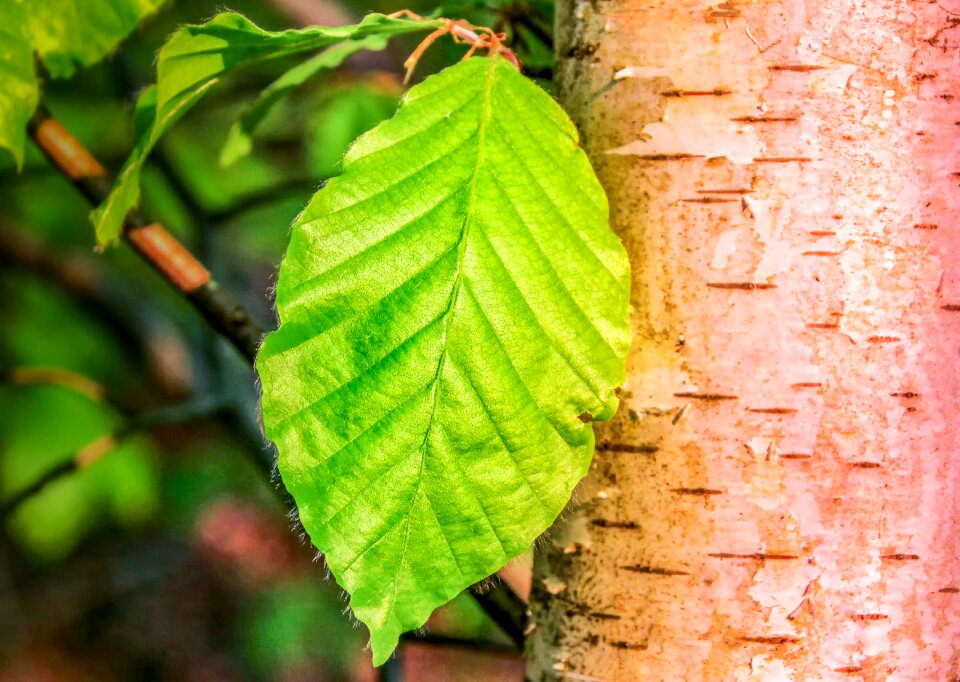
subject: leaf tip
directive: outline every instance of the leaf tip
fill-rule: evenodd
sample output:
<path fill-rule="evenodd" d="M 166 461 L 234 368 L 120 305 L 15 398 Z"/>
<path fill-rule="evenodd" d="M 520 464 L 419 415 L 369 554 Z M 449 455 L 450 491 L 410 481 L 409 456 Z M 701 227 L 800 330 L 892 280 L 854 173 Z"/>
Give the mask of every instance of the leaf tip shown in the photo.
<path fill-rule="evenodd" d="M 0 144 L 0 149 L 7 149 L 13 158 L 17 173 L 22 172 L 24 163 L 24 146 L 21 142 L 20 144 Z"/>
<path fill-rule="evenodd" d="M 94 227 L 96 238 L 96 250 L 101 253 L 117 242 L 122 230 L 122 223 L 118 223 L 109 211 L 102 205 L 90 212 L 89 218 Z"/>
<path fill-rule="evenodd" d="M 374 667 L 379 667 L 386 663 L 395 650 L 399 642 L 399 638 L 396 633 L 371 630 L 371 641 L 372 663 Z"/>
<path fill-rule="evenodd" d="M 218 161 L 221 168 L 227 168 L 233 165 L 243 157 L 248 156 L 252 150 L 252 142 L 242 129 L 242 127 L 238 121 L 231 126 L 226 139 L 221 149 Z"/>

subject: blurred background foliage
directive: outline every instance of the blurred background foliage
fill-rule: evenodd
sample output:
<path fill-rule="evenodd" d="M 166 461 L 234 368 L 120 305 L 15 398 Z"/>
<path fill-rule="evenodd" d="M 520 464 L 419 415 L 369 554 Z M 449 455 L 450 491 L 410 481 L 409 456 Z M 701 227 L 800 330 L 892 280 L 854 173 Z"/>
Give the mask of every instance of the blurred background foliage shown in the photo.
<path fill-rule="evenodd" d="M 96 254 L 88 204 L 30 145 L 20 174 L 7 154 L 0 159 L 0 503 L 105 435 L 123 433 L 118 445 L 95 464 L 58 479 L 4 518 L 0 540 L 0 682 L 27 680 L 362 680 L 387 679 L 401 668 L 407 680 L 520 680 L 523 664 L 470 598 L 461 597 L 433 616 L 425 638 L 463 637 L 467 644 L 408 643 L 390 670 L 370 670 L 365 635 L 345 615 L 342 594 L 297 536 L 265 473 L 270 455 L 260 440 L 253 372 L 232 349 L 210 332 L 192 308 L 122 245 Z M 224 169 L 217 159 L 231 123 L 259 92 L 295 62 L 281 60 L 260 64 L 222 82 L 163 139 L 144 172 L 144 213 L 177 233 L 264 326 L 274 326 L 270 288 L 294 218 L 325 179 L 337 173 L 341 157 L 352 140 L 394 112 L 402 90 L 402 62 L 417 44 L 414 38 L 396 41 L 383 53 L 360 53 L 337 71 L 312 79 L 277 105 L 257 129 L 253 154 Z M 46 106 L 114 173 L 132 145 L 131 109 L 136 93 L 153 80 L 155 52 L 178 25 L 203 21 L 225 8 L 243 13 L 265 28 L 350 23 L 368 12 L 405 9 L 467 20 L 505 31 L 529 73 L 550 88 L 552 5 L 544 0 L 396 4 L 285 0 L 170 0 L 108 59 L 65 80 L 42 80 Z M 448 39 L 437 42 L 417 68 L 421 78 L 458 59 L 466 50 Z M 55 368 L 53 381 L 23 381 L 22 368 Z M 509 569 L 519 591 L 526 590 L 529 559 Z M 139 417 L 172 407 L 174 414 L 148 427 Z"/>

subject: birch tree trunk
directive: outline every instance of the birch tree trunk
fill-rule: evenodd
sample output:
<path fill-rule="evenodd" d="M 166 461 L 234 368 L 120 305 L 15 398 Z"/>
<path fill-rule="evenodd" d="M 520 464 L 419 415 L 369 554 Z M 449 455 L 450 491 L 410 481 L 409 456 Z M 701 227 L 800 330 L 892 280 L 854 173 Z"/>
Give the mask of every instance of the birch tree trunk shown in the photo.
<path fill-rule="evenodd" d="M 599 432 L 595 463 L 574 507 L 537 558 L 527 665 L 530 680 L 868 680 L 960 680 L 960 371 L 960 0 L 903 0 L 561 0 L 559 8 L 557 92 L 577 123 L 610 197 L 613 223 L 632 258 L 634 343 L 619 417 Z"/>

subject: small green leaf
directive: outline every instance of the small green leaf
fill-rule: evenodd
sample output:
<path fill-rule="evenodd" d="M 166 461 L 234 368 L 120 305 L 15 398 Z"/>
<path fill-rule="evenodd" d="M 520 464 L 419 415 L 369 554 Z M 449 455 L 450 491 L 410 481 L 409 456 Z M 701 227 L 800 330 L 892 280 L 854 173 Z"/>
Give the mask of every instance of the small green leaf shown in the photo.
<path fill-rule="evenodd" d="M 166 0 L 48 0 L 4 0 L 0 6 L 0 149 L 9 149 L 15 158 L 18 168 L 22 166 L 27 124 L 37 105 L 39 95 L 33 53 L 38 52 L 48 72 L 55 78 L 70 77 L 77 68 L 91 65 L 102 59 L 147 16 L 161 6 Z"/>
<path fill-rule="evenodd" d="M 39 90 L 34 68 L 32 47 L 23 35 L 27 12 L 22 0 L 14 0 L 0 10 L 0 81 L 3 85 L 0 89 L 0 149 L 7 149 L 12 153 L 18 168 L 22 168 L 27 124 L 38 103 Z"/>
<path fill-rule="evenodd" d="M 395 113 L 400 93 L 393 94 L 388 87 L 367 82 L 351 84 L 335 92 L 310 114 L 309 129 L 305 143 L 306 159 L 312 176 L 318 178 L 328 178 L 339 173 L 341 162 L 347 149 L 358 137 Z"/>
<path fill-rule="evenodd" d="M 146 127 L 121 171 L 112 193 L 105 202 L 91 214 L 99 242 L 105 245 L 120 236 L 125 215 L 139 202 L 139 177 L 143 162 L 159 138 L 222 77 L 239 68 L 252 63 L 316 50 L 347 41 L 359 41 L 375 36 L 391 37 L 401 34 L 435 29 L 443 23 L 390 18 L 381 14 L 368 14 L 359 24 L 336 27 L 315 26 L 278 32 L 265 31 L 237 13 L 223 13 L 202 25 L 184 27 L 174 34 L 159 52 L 157 85 L 146 101 L 142 95 L 137 105 L 141 113 L 153 107 L 153 122 Z"/>
<path fill-rule="evenodd" d="M 47 70 L 56 78 L 70 77 L 77 69 L 97 63 L 107 55 L 147 16 L 157 11 L 167 0 L 29 0 L 29 23 L 27 29 L 34 47 L 40 55 Z"/>
<path fill-rule="evenodd" d="M 469 59 L 411 88 L 397 114 L 360 138 L 346 155 L 342 173 L 319 191 L 295 225 L 276 289 L 281 328 L 268 336 L 258 357 L 265 431 L 278 447 L 282 477 L 298 503 L 303 524 L 341 586 L 350 593 L 352 610 L 369 627 L 375 665 L 385 662 L 402 632 L 422 626 L 434 609 L 523 552 L 553 522 L 588 469 L 594 446 L 593 428 L 580 418 L 610 419 L 616 409 L 630 336 L 628 321 L 629 270 L 624 248 L 608 225 L 608 202 L 577 140 L 576 130 L 557 103 L 500 57 Z"/>
<path fill-rule="evenodd" d="M 255 129 L 272 108 L 283 96 L 300 86 L 321 71 L 337 67 L 352 54 L 363 50 L 376 51 L 383 50 L 388 43 L 389 37 L 382 35 L 376 35 L 360 40 L 342 43 L 329 48 L 309 60 L 294 67 L 261 92 L 253 104 L 230 129 L 220 157 L 221 166 L 229 166 L 252 151 L 252 136 Z"/>

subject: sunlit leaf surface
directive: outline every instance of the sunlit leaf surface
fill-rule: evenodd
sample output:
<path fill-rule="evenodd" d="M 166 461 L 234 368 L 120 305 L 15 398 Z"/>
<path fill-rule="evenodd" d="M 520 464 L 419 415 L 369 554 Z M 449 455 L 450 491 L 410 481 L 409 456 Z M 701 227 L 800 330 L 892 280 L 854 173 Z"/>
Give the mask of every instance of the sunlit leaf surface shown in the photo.
<path fill-rule="evenodd" d="M 552 99 L 500 57 L 470 59 L 426 80 L 407 94 L 398 113 L 359 139 L 346 156 L 342 173 L 319 192 L 296 223 L 276 288 L 281 327 L 267 338 L 257 363 L 263 385 L 263 417 L 267 435 L 278 445 L 283 479 L 299 504 L 302 522 L 340 584 L 350 593 L 353 612 L 370 627 L 375 664 L 385 662 L 402 632 L 421 626 L 434 609 L 525 550 L 552 523 L 587 470 L 595 442 L 589 419 L 609 419 L 616 409 L 628 343 L 628 264 L 622 245 L 609 228 L 607 200 L 578 142 L 574 126 Z"/>

